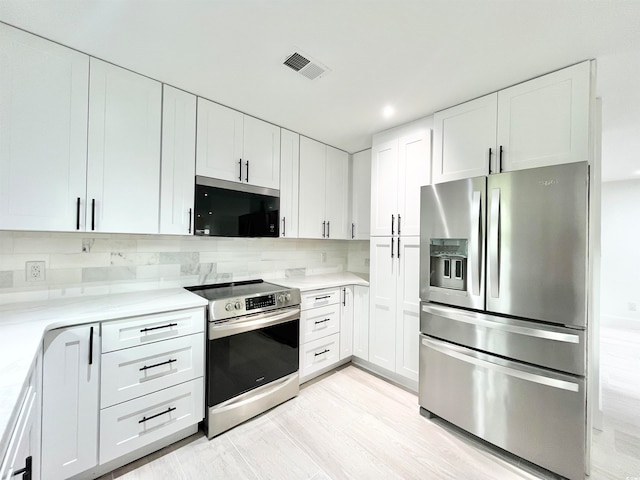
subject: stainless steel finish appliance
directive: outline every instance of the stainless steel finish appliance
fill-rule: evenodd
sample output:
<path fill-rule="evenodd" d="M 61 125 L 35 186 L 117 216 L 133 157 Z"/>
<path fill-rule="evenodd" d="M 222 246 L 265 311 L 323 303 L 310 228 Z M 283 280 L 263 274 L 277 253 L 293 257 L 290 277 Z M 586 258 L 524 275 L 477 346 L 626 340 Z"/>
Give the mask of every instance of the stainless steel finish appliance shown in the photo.
<path fill-rule="evenodd" d="M 506 450 L 570 479 L 584 478 L 587 443 L 586 438 L 587 293 L 588 165 L 583 162 L 500 174 L 423 187 L 421 194 L 421 294 L 419 400 L 423 415 L 436 415 Z"/>
<path fill-rule="evenodd" d="M 299 347 L 300 293 L 298 289 L 291 289 L 259 280 L 253 281 L 191 287 L 187 289 L 208 300 L 208 330 L 206 396 L 207 405 L 205 422 L 208 438 L 213 437 L 297 395 L 299 391 Z"/>

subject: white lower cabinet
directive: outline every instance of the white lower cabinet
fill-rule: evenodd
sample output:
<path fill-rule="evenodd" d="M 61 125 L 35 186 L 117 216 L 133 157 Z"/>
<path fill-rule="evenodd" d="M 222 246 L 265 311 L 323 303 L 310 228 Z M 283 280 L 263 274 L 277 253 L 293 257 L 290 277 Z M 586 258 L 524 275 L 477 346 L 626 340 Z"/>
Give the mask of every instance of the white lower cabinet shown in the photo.
<path fill-rule="evenodd" d="M 305 343 L 330 335 L 337 333 L 341 330 L 341 326 L 340 305 L 334 304 L 303 311 L 302 310 L 300 320 L 300 335 L 301 343 Z"/>
<path fill-rule="evenodd" d="M 349 285 L 342 287 L 342 299 L 340 313 L 340 360 L 346 359 L 352 356 L 353 352 L 353 332 L 354 310 L 354 286 Z"/>
<path fill-rule="evenodd" d="M 339 332 L 331 335 L 309 342 L 301 346 L 300 353 L 300 375 L 301 379 L 309 379 L 310 375 L 323 370 L 328 367 L 334 366 L 339 360 L 339 349 L 340 337 Z"/>
<path fill-rule="evenodd" d="M 353 343 L 353 356 L 368 361 L 369 359 L 369 287 L 365 286 L 355 285 L 353 291 Z"/>

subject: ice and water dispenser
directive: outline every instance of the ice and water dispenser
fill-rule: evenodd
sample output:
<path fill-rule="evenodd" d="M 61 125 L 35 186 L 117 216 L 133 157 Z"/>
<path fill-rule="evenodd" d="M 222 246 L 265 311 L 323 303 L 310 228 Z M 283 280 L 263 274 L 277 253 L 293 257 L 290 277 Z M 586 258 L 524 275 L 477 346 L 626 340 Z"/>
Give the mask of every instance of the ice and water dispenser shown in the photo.
<path fill-rule="evenodd" d="M 458 290 L 467 290 L 466 280 L 468 243 L 468 239 L 435 238 L 431 238 L 430 243 L 430 260 L 431 258 L 430 286 Z"/>

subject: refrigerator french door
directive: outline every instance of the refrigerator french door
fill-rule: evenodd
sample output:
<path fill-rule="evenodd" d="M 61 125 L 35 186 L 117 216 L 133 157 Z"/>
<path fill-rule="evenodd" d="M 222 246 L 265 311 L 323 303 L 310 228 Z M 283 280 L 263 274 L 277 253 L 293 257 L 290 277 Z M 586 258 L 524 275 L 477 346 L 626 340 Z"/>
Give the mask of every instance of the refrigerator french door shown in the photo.
<path fill-rule="evenodd" d="M 420 293 L 421 297 L 419 399 L 424 414 L 437 415 L 490 442 L 530 461 L 569 478 L 583 478 L 585 470 L 586 388 L 587 235 L 588 223 L 588 165 L 583 162 L 493 175 L 423 187 L 421 194 Z"/>

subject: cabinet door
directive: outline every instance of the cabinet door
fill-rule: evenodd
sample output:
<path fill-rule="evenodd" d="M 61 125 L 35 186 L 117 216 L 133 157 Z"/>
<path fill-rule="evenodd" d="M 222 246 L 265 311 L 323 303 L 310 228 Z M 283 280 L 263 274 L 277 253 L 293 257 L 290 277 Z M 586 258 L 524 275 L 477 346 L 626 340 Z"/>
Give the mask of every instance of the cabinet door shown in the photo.
<path fill-rule="evenodd" d="M 432 171 L 432 183 L 440 183 L 454 180 L 470 178 L 489 174 L 490 161 L 496 157 L 497 94 L 493 93 L 448 109 L 434 113 L 434 141 Z"/>
<path fill-rule="evenodd" d="M 371 180 L 371 236 L 392 235 L 392 223 L 395 225 L 398 208 L 397 192 L 398 184 L 398 140 L 393 140 L 380 144 L 374 145 L 372 149 Z M 397 232 L 394 225 L 393 232 Z"/>
<path fill-rule="evenodd" d="M 327 222 L 327 237 L 333 239 L 345 239 L 350 238 L 349 211 L 349 159 L 347 153 L 329 146 L 326 147 L 325 192 L 325 218 Z"/>
<path fill-rule="evenodd" d="M 396 349 L 396 288 L 398 272 L 397 247 L 397 239 L 389 237 L 375 237 L 371 239 L 370 290 L 369 354 L 369 361 L 391 371 L 395 371 Z"/>
<path fill-rule="evenodd" d="M 99 381 L 100 343 L 98 336 L 99 323 L 85 326 L 54 330 L 48 333 L 44 338 L 42 429 L 42 472 L 46 472 L 46 478 L 52 480 L 69 478 L 97 465 L 98 455 Z"/>
<path fill-rule="evenodd" d="M 430 157 L 431 147 L 431 129 L 421 128 L 410 134 L 401 137 L 399 141 L 398 204 L 398 218 L 396 224 L 398 235 L 420 235 L 420 191 L 422 186 L 429 184 Z"/>
<path fill-rule="evenodd" d="M 354 299 L 353 286 L 346 286 L 341 288 L 342 298 L 340 317 L 340 360 L 344 359 L 351 356 L 353 352 L 353 331 L 354 309 Z"/>
<path fill-rule="evenodd" d="M 590 78 L 591 74 L 590 60 L 568 68 L 531 80 L 498 92 L 498 146 L 503 148 L 501 171 L 509 171 L 589 160 L 589 132 L 591 88 Z"/>
<path fill-rule="evenodd" d="M 87 230 L 121 233 L 158 233 L 159 227 L 161 117 L 162 92 L 160 83 L 116 66 L 91 58 L 89 104 L 89 124 L 87 182 L 87 199 L 90 204 L 87 209 Z"/>
<path fill-rule="evenodd" d="M 160 234 L 191 234 L 193 230 L 193 214 L 195 171 L 196 111 L 196 96 L 163 84 L 162 143 L 160 202 Z"/>
<path fill-rule="evenodd" d="M 300 172 L 299 195 L 299 238 L 322 238 L 326 235 L 325 202 L 325 180 L 326 146 L 323 144 L 305 137 L 300 137 Z"/>
<path fill-rule="evenodd" d="M 249 116 L 244 115 L 244 141 L 243 146 L 244 182 L 254 185 L 274 189 L 280 189 L 280 128 L 276 126 Z"/>
<path fill-rule="evenodd" d="M 396 373 L 415 381 L 418 381 L 419 349 L 419 318 L 420 314 L 419 285 L 419 263 L 420 252 L 419 237 L 402 237 L 398 239 L 399 244 L 399 271 L 396 292 L 397 303 L 396 308 Z"/>
<path fill-rule="evenodd" d="M 0 131 L 0 229 L 73 231 L 84 229 L 86 182 L 87 102 L 89 79 L 89 57 L 0 23 Z"/>
<path fill-rule="evenodd" d="M 354 290 L 353 337 L 353 355 L 364 360 L 369 360 L 369 287 L 355 285 Z"/>
<path fill-rule="evenodd" d="M 351 234 L 350 238 L 360 240 L 369 240 L 370 235 L 371 215 L 371 149 L 353 154 L 352 165 L 352 217 Z"/>
<path fill-rule="evenodd" d="M 294 238 L 298 238 L 298 198 L 299 176 L 300 150 L 300 135 L 290 131 L 281 129 L 280 177 L 280 216 L 281 224 L 280 233 L 282 237 Z"/>
<path fill-rule="evenodd" d="M 243 114 L 239 112 L 199 97 L 197 103 L 197 136 L 196 159 L 196 175 L 237 182 L 245 181 L 245 166 L 242 162 L 243 152 Z"/>

